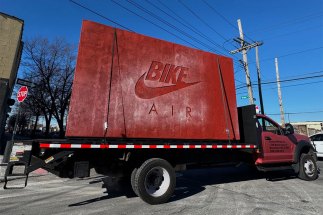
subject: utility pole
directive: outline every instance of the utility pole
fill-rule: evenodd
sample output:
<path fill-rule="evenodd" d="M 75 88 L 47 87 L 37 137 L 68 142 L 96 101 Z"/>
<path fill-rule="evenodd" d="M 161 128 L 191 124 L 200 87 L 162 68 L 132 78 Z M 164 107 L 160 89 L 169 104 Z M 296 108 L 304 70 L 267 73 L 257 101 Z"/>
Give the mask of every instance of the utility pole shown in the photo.
<path fill-rule="evenodd" d="M 257 70 L 258 82 L 258 86 L 259 98 L 260 102 L 261 114 L 265 114 L 264 110 L 263 99 L 262 95 L 261 80 L 260 67 L 259 63 L 258 48 L 258 44 L 255 48 L 256 52 L 256 62 Z"/>
<path fill-rule="evenodd" d="M 246 80 L 248 91 L 249 102 L 250 104 L 254 104 L 254 99 L 253 94 L 250 77 L 249 69 L 248 64 L 247 53 L 247 49 L 244 48 L 245 43 L 244 40 L 244 36 L 242 28 L 241 20 L 239 19 L 237 20 L 238 24 L 240 37 L 240 42 L 241 48 L 243 48 L 241 51 L 243 56 L 243 65 L 245 70 L 246 76 Z"/>
<path fill-rule="evenodd" d="M 283 106 L 282 101 L 281 89 L 280 84 L 279 70 L 278 67 L 278 60 L 276 57 L 275 60 L 276 73 L 277 81 L 278 93 L 279 103 L 281 115 L 281 123 L 283 127 L 285 125 L 284 114 Z"/>
<path fill-rule="evenodd" d="M 249 69 L 248 65 L 247 52 L 248 50 L 256 47 L 256 59 L 257 63 L 258 81 L 259 95 L 261 106 L 261 112 L 264 113 L 263 101 L 262 99 L 261 88 L 260 73 L 260 69 L 258 57 L 258 51 L 257 47 L 262 45 L 264 43 L 260 42 L 255 42 L 252 44 L 249 43 L 244 40 L 244 36 L 242 28 L 241 20 L 239 19 L 237 20 L 238 24 L 240 37 L 233 40 L 239 43 L 241 47 L 238 49 L 229 52 L 232 54 L 236 54 L 235 53 L 241 52 L 243 56 L 243 65 L 245 70 L 246 76 L 246 80 L 248 91 L 249 102 L 250 104 L 254 104 L 254 100 L 251 82 Z"/>

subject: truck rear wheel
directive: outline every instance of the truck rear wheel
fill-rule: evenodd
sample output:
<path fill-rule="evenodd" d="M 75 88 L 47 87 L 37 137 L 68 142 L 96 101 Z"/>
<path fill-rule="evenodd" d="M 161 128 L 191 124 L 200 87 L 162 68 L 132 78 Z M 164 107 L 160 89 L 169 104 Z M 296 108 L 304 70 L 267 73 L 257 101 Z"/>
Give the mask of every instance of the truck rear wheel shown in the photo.
<path fill-rule="evenodd" d="M 174 169 L 167 161 L 162 159 L 157 158 L 153 158 L 144 162 L 138 170 L 135 176 L 134 185 L 134 190 L 137 190 L 139 197 L 144 201 L 150 204 L 161 204 L 167 202 L 172 195 L 174 191 L 176 184 L 176 177 Z"/>
<path fill-rule="evenodd" d="M 136 168 L 134 168 L 131 173 L 131 186 L 134 192 L 137 196 L 139 196 L 138 193 L 137 187 L 135 185 L 135 180 L 136 174 L 138 169 Z"/>
<path fill-rule="evenodd" d="M 298 173 L 299 178 L 304 180 L 311 181 L 317 179 L 318 175 L 318 172 L 317 165 L 314 158 L 309 154 L 303 154 L 300 156 L 300 160 L 299 163 L 300 167 L 299 174 Z"/>

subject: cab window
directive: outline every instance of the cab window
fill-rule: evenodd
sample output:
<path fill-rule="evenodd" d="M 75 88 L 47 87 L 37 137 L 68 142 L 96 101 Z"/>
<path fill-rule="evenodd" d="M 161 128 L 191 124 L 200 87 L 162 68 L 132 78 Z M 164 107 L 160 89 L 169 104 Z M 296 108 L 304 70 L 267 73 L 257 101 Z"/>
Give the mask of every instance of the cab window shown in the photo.
<path fill-rule="evenodd" d="M 311 138 L 312 141 L 323 141 L 323 135 L 321 134 L 317 134 L 319 135 L 315 135 L 312 137 Z"/>
<path fill-rule="evenodd" d="M 318 140 L 316 141 L 323 141 L 323 134 L 319 134 L 318 136 Z"/>
<path fill-rule="evenodd" d="M 319 135 L 315 135 L 311 137 L 310 136 L 311 141 L 317 141 L 317 136 Z"/>
<path fill-rule="evenodd" d="M 271 132 L 277 135 L 281 135 L 282 133 L 281 129 L 277 126 L 272 123 L 266 119 L 263 118 L 259 118 L 261 119 L 257 119 L 262 122 L 261 125 L 263 125 L 263 131 Z M 259 121 L 258 123 L 260 124 Z"/>

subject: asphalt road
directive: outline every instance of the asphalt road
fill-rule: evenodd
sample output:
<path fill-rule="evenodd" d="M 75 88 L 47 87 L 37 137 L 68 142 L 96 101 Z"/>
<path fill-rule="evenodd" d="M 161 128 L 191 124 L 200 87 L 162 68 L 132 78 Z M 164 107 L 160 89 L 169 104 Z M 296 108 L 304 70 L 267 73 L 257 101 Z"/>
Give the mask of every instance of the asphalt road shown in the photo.
<path fill-rule="evenodd" d="M 178 176 L 175 194 L 167 204 L 151 206 L 145 203 L 133 194 L 129 186 L 125 185 L 118 190 L 110 191 L 105 188 L 102 182 L 102 176 L 97 175 L 86 179 L 61 179 L 51 174 L 30 176 L 28 187 L 24 189 L 5 190 L 0 189 L 0 214 L 8 214 L 12 215 L 27 214 L 141 214 L 210 214 L 246 214 L 250 215 L 269 214 L 304 214 L 308 215 L 315 214 L 323 214 L 323 176 L 312 182 L 304 181 L 294 177 L 290 172 L 283 172 L 267 175 L 254 172 L 244 165 L 237 168 L 218 168 L 190 170 Z M 323 170 L 323 161 L 319 161 L 319 166 Z"/>

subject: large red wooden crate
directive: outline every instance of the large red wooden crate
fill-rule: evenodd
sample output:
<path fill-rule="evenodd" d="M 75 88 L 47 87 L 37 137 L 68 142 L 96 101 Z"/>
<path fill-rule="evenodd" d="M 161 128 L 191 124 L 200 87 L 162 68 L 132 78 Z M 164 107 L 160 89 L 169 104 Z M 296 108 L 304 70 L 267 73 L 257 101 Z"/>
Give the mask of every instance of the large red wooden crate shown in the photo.
<path fill-rule="evenodd" d="M 239 139 L 239 133 L 232 59 L 153 38 L 84 20 L 83 24 L 68 118 L 66 136 L 71 137 L 143 138 L 202 140 L 216 140 Z"/>

